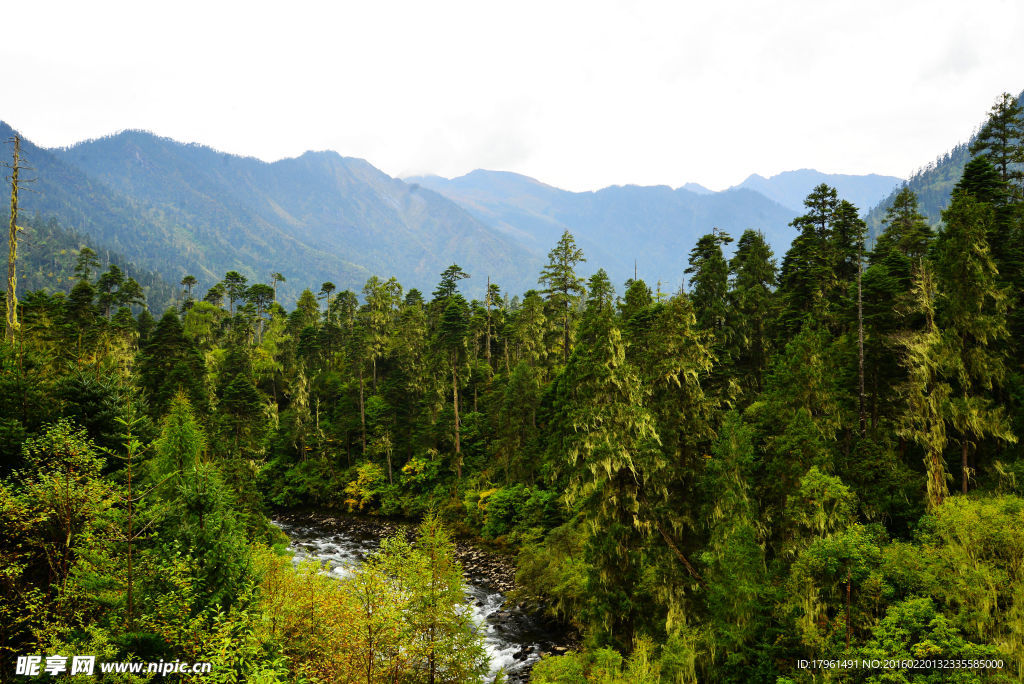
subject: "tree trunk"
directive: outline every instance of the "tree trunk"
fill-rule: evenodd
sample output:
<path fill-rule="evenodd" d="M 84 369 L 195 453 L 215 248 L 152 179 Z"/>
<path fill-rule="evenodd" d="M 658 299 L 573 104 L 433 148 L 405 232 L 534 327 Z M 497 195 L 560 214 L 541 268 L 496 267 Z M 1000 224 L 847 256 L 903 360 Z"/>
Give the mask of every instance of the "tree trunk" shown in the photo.
<path fill-rule="evenodd" d="M 569 318 L 568 305 L 567 303 L 563 324 L 563 340 L 564 362 L 567 366 L 569 354 Z"/>
<path fill-rule="evenodd" d="M 705 582 L 690 562 L 681 551 L 667 532 L 660 521 L 656 521 L 656 527 L 666 543 L 684 566 L 687 571 L 702 587 L 706 587 Z"/>
<path fill-rule="evenodd" d="M 360 363 L 359 376 L 359 404 L 361 424 L 361 435 L 362 453 L 365 457 L 366 449 L 366 426 L 364 400 L 364 383 L 362 367 Z"/>
<path fill-rule="evenodd" d="M 493 373 L 491 353 L 491 318 L 490 309 L 491 303 L 490 280 L 488 275 L 487 282 L 487 289 L 485 299 L 487 313 L 486 316 L 486 346 L 485 350 L 486 360 L 489 367 Z"/>
<path fill-rule="evenodd" d="M 457 478 L 461 484 L 461 475 L 462 461 L 460 437 L 460 425 L 458 397 L 457 363 L 453 361 L 452 369 L 453 381 L 454 428 Z"/>
<path fill-rule="evenodd" d="M 851 627 L 851 589 L 852 571 L 848 570 L 848 576 L 846 584 L 846 641 L 845 643 L 847 653 L 850 647 Z"/>
<path fill-rule="evenodd" d="M 965 437 L 962 441 L 962 492 L 965 496 L 968 492 L 968 474 L 969 470 L 968 465 L 968 442 Z"/>
<path fill-rule="evenodd" d="M 865 407 L 865 386 L 864 363 L 864 339 L 863 316 L 862 287 L 862 278 L 861 276 L 862 268 L 859 256 L 858 258 L 857 290 L 858 338 L 859 406 L 859 416 L 861 437 L 865 439 L 867 426 Z"/>
<path fill-rule="evenodd" d="M 16 267 L 18 236 L 18 228 L 16 224 L 18 208 L 18 195 L 20 143 L 20 137 L 14 136 L 14 153 L 12 169 L 10 211 L 8 268 L 6 305 L 6 339 L 13 341 L 18 329 L 16 287 Z"/>

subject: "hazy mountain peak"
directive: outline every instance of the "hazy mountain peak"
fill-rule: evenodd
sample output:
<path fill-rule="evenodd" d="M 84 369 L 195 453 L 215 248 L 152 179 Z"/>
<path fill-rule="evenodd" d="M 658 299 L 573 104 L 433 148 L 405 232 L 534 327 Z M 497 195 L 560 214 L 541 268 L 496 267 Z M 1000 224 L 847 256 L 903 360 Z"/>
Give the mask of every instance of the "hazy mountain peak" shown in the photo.
<path fill-rule="evenodd" d="M 699 195 L 704 195 L 713 194 L 713 191 L 700 184 L 693 182 L 688 182 L 679 188 Z"/>
<path fill-rule="evenodd" d="M 767 178 L 756 173 L 752 174 L 739 184 L 731 187 L 730 190 L 744 188 L 756 191 L 786 207 L 799 213 L 803 212 L 803 201 L 813 188 L 822 183 L 835 187 L 841 199 L 846 199 L 865 212 L 904 181 L 900 178 L 875 174 L 860 175 L 842 174 L 830 174 L 807 168 L 803 168 L 775 174 Z"/>

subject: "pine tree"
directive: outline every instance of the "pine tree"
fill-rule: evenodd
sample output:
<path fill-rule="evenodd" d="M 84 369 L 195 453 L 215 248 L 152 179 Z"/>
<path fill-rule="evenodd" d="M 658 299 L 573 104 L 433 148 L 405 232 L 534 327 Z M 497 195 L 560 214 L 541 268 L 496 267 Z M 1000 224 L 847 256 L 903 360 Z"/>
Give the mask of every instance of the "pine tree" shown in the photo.
<path fill-rule="evenodd" d="M 1001 180 L 1005 183 L 1016 186 L 1018 195 L 1024 182 L 1024 172 L 1019 165 L 1024 163 L 1024 111 L 1013 96 L 1004 92 L 992 107 L 988 119 L 971 144 L 970 151 L 973 155 L 985 155 L 998 170 Z"/>
<path fill-rule="evenodd" d="M 793 220 L 790 225 L 800 231 L 784 257 L 781 270 L 779 292 L 781 307 L 777 325 L 781 344 L 797 333 L 807 319 L 821 320 L 825 316 L 836 279 L 833 269 L 834 261 L 830 246 L 831 231 L 830 227 L 839 204 L 836 190 L 822 183 L 810 193 L 804 202 L 807 213 Z"/>
<path fill-rule="evenodd" d="M 728 266 L 722 252 L 722 246 L 734 240 L 726 233 L 715 228 L 712 233 L 702 236 L 689 254 L 689 267 L 683 272 L 690 275 L 690 297 L 696 316 L 697 325 L 702 329 L 712 332 L 718 340 L 720 348 L 728 344 L 727 315 Z"/>
<path fill-rule="evenodd" d="M 1003 355 L 997 343 L 1006 337 L 1006 292 L 999 287 L 996 267 L 990 255 L 986 235 L 993 218 L 992 208 L 979 202 L 962 190 L 954 193 L 950 206 L 943 213 L 944 229 L 936 241 L 936 267 L 939 296 L 939 320 L 952 367 L 951 374 L 956 384 L 954 397 L 950 402 L 950 423 L 960 436 L 963 493 L 967 493 L 970 470 L 968 460 L 969 448 L 988 435 L 1011 441 L 1017 441 L 1009 430 L 1001 409 L 995 408 L 988 395 L 1006 376 Z"/>
<path fill-rule="evenodd" d="M 555 248 L 548 253 L 549 262 L 543 269 L 538 282 L 545 286 L 544 293 L 552 307 L 560 313 L 563 335 L 563 363 L 568 362 L 571 345 L 571 330 L 575 307 L 584 292 L 583 279 L 575 274 L 575 268 L 578 263 L 586 261 L 581 250 L 577 246 L 571 233 L 566 229 Z"/>
<path fill-rule="evenodd" d="M 469 325 L 468 305 L 460 294 L 455 294 L 448 299 L 437 333 L 437 344 L 445 354 L 451 371 L 454 420 L 454 441 L 455 449 L 454 464 L 456 468 L 457 479 L 461 484 L 463 457 L 461 446 L 461 430 L 459 408 L 459 367 L 464 361 L 466 350 L 466 337 Z"/>
<path fill-rule="evenodd" d="M 871 263 L 893 249 L 907 258 L 915 261 L 924 257 L 927 253 L 933 234 L 924 216 L 919 213 L 917 195 L 905 185 L 894 199 L 882 222 L 884 228 L 883 233 L 879 236 L 872 253 Z"/>
<path fill-rule="evenodd" d="M 639 553 L 649 529 L 649 517 L 642 510 L 643 490 L 653 473 L 664 467 L 653 419 L 643 407 L 643 394 L 637 373 L 626 363 L 625 345 L 613 321 L 611 309 L 596 301 L 583 315 L 578 344 L 556 383 L 549 454 L 553 462 L 562 462 L 567 480 L 566 501 L 573 509 L 579 510 L 591 533 L 587 554 L 592 566 L 587 587 L 593 598 L 591 620 L 604 639 L 622 648 L 631 645 L 634 628 L 642 618 L 636 596 L 640 575 Z"/>
<path fill-rule="evenodd" d="M 761 390 L 763 373 L 766 367 L 770 347 L 768 333 L 776 304 L 774 290 L 777 284 L 776 267 L 772 251 L 766 242 L 762 233 L 749 229 L 743 233 L 737 244 L 736 252 L 730 261 L 731 287 L 728 295 L 730 315 L 730 328 L 734 333 L 731 346 L 731 355 L 734 372 L 738 374 L 740 386 L 753 395 Z"/>
<path fill-rule="evenodd" d="M 929 267 L 922 261 L 913 288 L 915 308 L 925 317 L 926 324 L 922 331 L 902 335 L 899 339 L 904 351 L 903 362 L 908 372 L 908 379 L 900 391 L 907 405 L 899 420 L 898 434 L 918 444 L 925 452 L 924 462 L 927 475 L 926 502 L 930 510 L 941 505 L 948 495 L 948 475 L 943 455 L 947 442 L 946 419 L 950 412 L 949 402 L 951 389 L 941 376 L 948 362 L 946 348 L 939 330 L 935 323 L 933 295 L 935 284 Z"/>

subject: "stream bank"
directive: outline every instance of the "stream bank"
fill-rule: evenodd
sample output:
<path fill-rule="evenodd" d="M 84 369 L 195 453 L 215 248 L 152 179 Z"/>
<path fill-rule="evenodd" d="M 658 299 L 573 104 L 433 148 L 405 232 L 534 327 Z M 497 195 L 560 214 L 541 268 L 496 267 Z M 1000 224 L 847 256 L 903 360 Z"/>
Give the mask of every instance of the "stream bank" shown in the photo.
<path fill-rule="evenodd" d="M 506 597 L 514 586 L 515 566 L 512 557 L 480 548 L 464 540 L 454 539 L 455 554 L 461 565 L 467 586 L 466 600 L 478 628 L 483 632 L 485 648 L 491 660 L 491 675 L 503 668 L 510 684 L 528 681 L 530 669 L 543 655 L 565 653 L 572 645 L 572 640 L 564 627 L 543 616 L 529 612 L 524 606 L 506 606 Z M 271 518 L 290 538 L 296 562 L 312 558 L 324 563 L 330 573 L 340 577 L 348 573 L 349 569 L 377 550 L 382 539 L 402 531 L 411 537 L 415 531 L 415 524 L 332 512 L 278 512 Z"/>

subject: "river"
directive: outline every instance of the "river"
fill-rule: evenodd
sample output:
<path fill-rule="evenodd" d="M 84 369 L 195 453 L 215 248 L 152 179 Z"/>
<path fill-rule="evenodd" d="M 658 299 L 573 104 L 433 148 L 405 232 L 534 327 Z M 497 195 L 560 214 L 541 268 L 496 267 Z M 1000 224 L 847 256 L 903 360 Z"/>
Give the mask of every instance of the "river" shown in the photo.
<path fill-rule="evenodd" d="M 518 607 L 505 605 L 505 594 L 511 586 L 512 569 L 507 560 L 459 542 L 457 554 L 462 564 L 467 585 L 466 600 L 476 624 L 483 633 L 484 645 L 490 660 L 491 681 L 502 668 L 510 684 L 527 681 L 533 664 L 546 652 L 565 652 L 565 634 L 555 625 Z M 397 523 L 344 516 L 280 515 L 273 522 L 289 536 L 296 564 L 307 558 L 313 558 L 323 563 L 327 572 L 340 578 L 345 576 L 369 554 L 377 550 L 381 539 L 409 526 Z"/>

